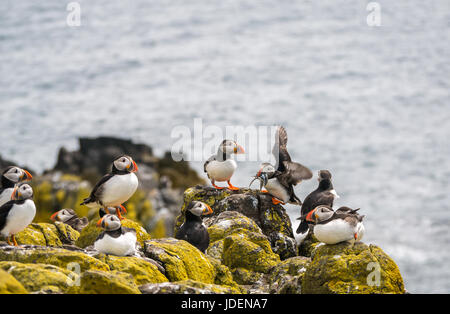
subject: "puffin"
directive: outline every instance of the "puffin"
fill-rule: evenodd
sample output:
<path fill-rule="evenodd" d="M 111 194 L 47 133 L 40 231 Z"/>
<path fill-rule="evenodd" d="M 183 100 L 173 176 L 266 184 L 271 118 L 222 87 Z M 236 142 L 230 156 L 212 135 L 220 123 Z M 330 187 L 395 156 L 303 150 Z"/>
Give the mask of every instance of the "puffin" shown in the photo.
<path fill-rule="evenodd" d="M 272 152 L 278 162 L 277 168 L 269 163 L 262 163 L 260 169 L 251 183 L 258 178 L 261 182 L 261 189 L 263 185 L 266 189 L 264 192 L 272 195 L 272 203 L 276 205 L 281 203 L 283 205 L 287 203 L 302 205 L 301 200 L 295 195 L 294 186 L 305 180 L 311 179 L 313 175 L 311 170 L 297 162 L 293 162 L 287 150 L 287 142 L 288 138 L 286 130 L 283 126 L 279 126 L 276 133 L 275 142 Z"/>
<path fill-rule="evenodd" d="M 180 240 L 184 240 L 188 242 L 199 249 L 204 254 L 209 245 L 209 235 L 206 226 L 203 224 L 201 216 L 210 214 L 213 212 L 210 206 L 202 202 L 196 201 L 192 201 L 188 206 L 185 212 L 185 221 L 180 228 L 176 234 L 175 238 Z"/>
<path fill-rule="evenodd" d="M 80 205 L 85 205 L 91 208 L 103 207 L 104 212 L 108 212 L 108 207 L 116 207 L 116 213 L 119 218 L 123 219 L 120 212 L 120 205 L 128 200 L 135 192 L 138 186 L 138 179 L 135 173 L 139 170 L 137 165 L 130 156 L 124 155 L 115 160 L 112 165 L 112 171 L 101 178 L 94 187 L 89 197 L 85 199 Z"/>
<path fill-rule="evenodd" d="M 34 219 L 36 212 L 36 207 L 33 198 L 33 191 L 30 185 L 26 183 L 21 183 L 16 185 L 11 196 L 11 200 L 4 204 L 0 208 L 0 234 L 6 238 L 9 245 L 19 246 L 18 245 L 15 238 L 15 235 L 26 228 Z"/>
<path fill-rule="evenodd" d="M 363 227 L 362 221 L 365 215 L 360 215 L 355 213 L 342 211 L 334 211 L 330 206 L 324 205 L 320 205 L 305 215 L 305 220 L 314 223 L 314 236 L 321 242 L 328 244 L 334 244 L 345 241 L 361 241 L 363 233 L 360 232 Z"/>
<path fill-rule="evenodd" d="M 215 184 L 216 181 L 221 182 L 227 182 L 229 190 L 239 190 L 239 188 L 235 187 L 231 184 L 230 180 L 235 171 L 237 167 L 236 162 L 230 158 L 232 154 L 244 154 L 245 152 L 243 147 L 232 140 L 227 140 L 225 139 L 219 146 L 218 150 L 216 154 L 211 156 L 204 164 L 204 171 L 207 175 L 210 180 L 213 187 L 217 189 L 223 189 L 226 187 L 220 187 Z"/>
<path fill-rule="evenodd" d="M 361 214 L 357 213 L 360 209 L 361 208 L 354 209 L 344 206 L 343 206 L 334 211 L 337 213 L 342 213 L 353 214 L 355 215 L 361 220 L 357 228 L 357 236 L 358 240 L 361 240 L 363 237 L 365 232 L 365 228 L 363 223 L 362 222 L 363 217 L 364 219 L 364 215 L 359 215 Z"/>
<path fill-rule="evenodd" d="M 121 225 L 121 220 L 116 215 L 106 214 L 97 222 L 97 226 L 104 229 L 97 238 L 94 243 L 94 248 L 101 253 L 119 256 L 127 256 L 134 255 L 136 251 L 136 243 L 137 239 L 135 230 L 131 228 L 126 228 Z"/>
<path fill-rule="evenodd" d="M 72 209 L 65 208 L 58 211 L 51 215 L 50 219 L 53 221 L 59 221 L 63 223 L 68 225 L 79 232 L 81 232 L 82 229 L 87 226 L 89 222 L 87 218 L 88 217 L 79 218 L 74 210 Z"/>
<path fill-rule="evenodd" d="M 332 174 L 327 170 L 320 170 L 318 173 L 318 178 L 319 184 L 316 190 L 310 193 L 304 200 L 303 204 L 301 208 L 301 216 L 303 216 L 311 211 L 315 208 L 320 205 L 326 205 L 332 207 L 335 199 L 339 197 L 333 187 L 331 180 Z M 308 226 L 308 222 L 300 217 L 301 222 L 298 227 L 296 231 L 297 234 L 303 234 L 307 232 L 309 228 Z"/>
<path fill-rule="evenodd" d="M 32 175 L 26 170 L 15 166 L 12 166 L 5 168 L 1 175 L 0 184 L 0 207 L 7 202 L 10 201 L 12 193 L 16 184 L 25 181 L 29 181 L 32 179 Z"/>

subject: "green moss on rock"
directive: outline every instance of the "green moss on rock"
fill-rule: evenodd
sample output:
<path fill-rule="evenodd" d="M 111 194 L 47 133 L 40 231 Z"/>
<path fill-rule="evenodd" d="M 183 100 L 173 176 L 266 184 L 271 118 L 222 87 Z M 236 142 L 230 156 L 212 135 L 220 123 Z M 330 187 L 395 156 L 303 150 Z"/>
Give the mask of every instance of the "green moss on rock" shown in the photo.
<path fill-rule="evenodd" d="M 302 293 L 330 293 L 335 294 L 362 293 L 366 294 L 371 293 L 405 293 L 404 284 L 399 269 L 393 260 L 379 248 L 373 245 L 369 245 L 359 242 L 352 244 L 345 242 L 333 245 L 320 245 L 315 248 L 312 255 L 312 260 L 304 276 L 302 284 Z"/>
<path fill-rule="evenodd" d="M 102 229 L 96 226 L 97 222 L 96 220 L 92 220 L 81 232 L 79 237 L 77 241 L 76 240 L 76 245 L 82 248 L 84 248 L 88 246 L 93 245 L 95 241 L 99 235 L 102 231 Z M 145 240 L 150 240 L 150 236 L 144 228 L 138 223 L 128 219 L 124 219 L 122 222 L 122 226 L 136 230 L 137 241 L 143 248 Z"/>
<path fill-rule="evenodd" d="M 215 270 L 213 266 L 203 253 L 189 243 L 183 240 L 179 240 L 172 238 L 163 238 L 147 241 L 145 243 L 145 255 L 154 260 L 161 262 L 165 269 L 167 278 L 171 281 L 181 281 L 189 279 L 206 283 L 214 283 L 215 275 Z"/>
<path fill-rule="evenodd" d="M 28 293 L 27 291 L 20 282 L 15 279 L 12 275 L 5 271 L 1 269 L 0 270 L 0 294 L 24 294 Z"/>

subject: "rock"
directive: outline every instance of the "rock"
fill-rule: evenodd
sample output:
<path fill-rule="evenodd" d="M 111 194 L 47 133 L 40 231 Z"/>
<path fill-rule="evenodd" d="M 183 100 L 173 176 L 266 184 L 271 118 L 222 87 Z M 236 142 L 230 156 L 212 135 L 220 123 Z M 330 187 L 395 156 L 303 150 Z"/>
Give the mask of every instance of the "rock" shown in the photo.
<path fill-rule="evenodd" d="M 239 213 L 230 211 L 226 211 L 205 221 L 205 225 L 209 226 L 208 231 L 210 235 L 210 245 L 207 251 L 208 255 L 220 259 L 222 263 L 232 269 L 237 268 L 244 268 L 251 271 L 266 273 L 280 261 L 279 255 L 274 254 L 267 238 L 253 220 Z"/>
<path fill-rule="evenodd" d="M 32 223 L 26 228 L 21 232 L 16 235 L 16 239 L 19 244 L 23 244 L 38 245 L 56 247 L 62 247 L 62 242 L 59 237 L 59 232 L 54 224 L 44 223 Z"/>
<path fill-rule="evenodd" d="M 220 263 L 220 260 L 218 260 L 210 256 L 207 256 L 208 259 L 214 267 L 215 269 L 215 276 L 214 283 L 218 285 L 224 286 L 228 286 L 239 290 L 242 294 L 246 292 L 246 290 L 240 286 L 233 280 L 233 276 L 231 272 L 228 267 Z"/>
<path fill-rule="evenodd" d="M 156 284 L 149 284 L 138 287 L 143 294 L 239 294 L 241 290 L 232 287 L 209 284 L 192 280 L 185 280 L 183 281 L 171 282 Z"/>
<path fill-rule="evenodd" d="M 270 293 L 275 294 L 300 294 L 301 292 L 302 280 L 305 274 L 307 267 L 309 266 L 310 260 L 309 258 L 297 256 L 287 259 L 283 261 L 273 268 L 269 276 L 268 280 L 270 284 Z"/>
<path fill-rule="evenodd" d="M 64 223 L 57 221 L 54 223 L 58 232 L 59 238 L 63 244 L 75 244 L 80 235 L 78 231 L 74 229 L 70 226 Z"/>
<path fill-rule="evenodd" d="M 15 279 L 12 275 L 5 271 L 1 269 L 0 270 L 0 294 L 26 294 L 27 290 L 23 287 L 21 283 Z"/>
<path fill-rule="evenodd" d="M 19 247 L 8 246 L 4 243 L 0 245 L 0 261 L 14 261 L 27 264 L 31 264 L 36 263 L 53 265 L 68 270 L 78 269 L 82 272 L 88 270 L 96 270 L 109 271 L 110 269 L 108 265 L 82 251 L 75 251 L 59 248 L 52 248 L 41 246 L 34 246 L 26 245 Z"/>
<path fill-rule="evenodd" d="M 9 273 L 22 284 L 25 289 L 30 292 L 36 292 L 50 290 L 54 293 L 62 292 L 66 291 L 72 279 L 67 276 L 71 271 L 50 265 L 42 264 L 21 263 L 8 261 L 2 261 L 0 264 L 0 268 Z"/>
<path fill-rule="evenodd" d="M 271 245 L 273 251 L 283 259 L 296 256 L 297 250 L 290 219 L 285 210 L 282 206 L 272 204 L 270 195 L 261 192 L 257 190 L 243 189 L 238 191 L 222 190 L 217 190 L 209 187 L 195 186 L 197 187 L 187 189 L 184 194 L 184 202 L 181 210 L 181 214 L 177 217 L 175 228 L 176 232 L 184 221 L 184 212 L 189 203 L 193 200 L 202 201 L 211 206 L 214 211 L 212 215 L 216 216 L 225 211 L 236 211 L 252 219 L 260 228 L 267 237 Z"/>
<path fill-rule="evenodd" d="M 405 292 L 403 280 L 397 266 L 393 260 L 378 247 L 374 245 L 368 245 L 358 242 L 353 245 L 347 242 L 343 242 L 335 245 L 318 245 L 312 253 L 312 260 L 307 268 L 302 281 L 302 293 L 343 294 L 392 293 L 399 294 Z"/>
<path fill-rule="evenodd" d="M 96 226 L 98 220 L 92 220 L 82 231 L 77 241 L 76 240 L 76 245 L 82 248 L 86 248 L 87 247 L 94 244 L 95 241 L 99 235 L 102 231 L 102 229 Z M 138 223 L 128 219 L 124 219 L 122 222 L 122 226 L 136 230 L 137 242 L 143 248 L 145 241 L 150 239 L 150 236 L 144 228 Z"/>
<path fill-rule="evenodd" d="M 214 283 L 216 274 L 214 266 L 210 262 L 203 253 L 189 243 L 183 240 L 179 240 L 172 238 L 164 238 L 160 239 L 156 239 L 145 242 L 145 247 L 144 252 L 146 256 L 161 263 L 165 270 L 166 277 L 171 281 L 181 281 L 189 279 L 205 283 Z"/>
<path fill-rule="evenodd" d="M 75 293 L 82 294 L 140 294 L 140 291 L 136 285 L 132 275 L 126 273 L 115 271 L 108 272 L 100 271 L 90 270 L 82 273 L 80 279 L 79 285 L 73 285 L 68 291 L 68 293 L 75 294 Z"/>
<path fill-rule="evenodd" d="M 133 276 L 136 285 L 143 285 L 149 283 L 156 283 L 167 282 L 168 280 L 161 272 L 155 262 L 151 263 L 149 259 L 137 257 L 123 257 L 115 256 L 111 255 L 99 254 L 96 258 L 109 265 L 110 269 L 130 274 Z"/>

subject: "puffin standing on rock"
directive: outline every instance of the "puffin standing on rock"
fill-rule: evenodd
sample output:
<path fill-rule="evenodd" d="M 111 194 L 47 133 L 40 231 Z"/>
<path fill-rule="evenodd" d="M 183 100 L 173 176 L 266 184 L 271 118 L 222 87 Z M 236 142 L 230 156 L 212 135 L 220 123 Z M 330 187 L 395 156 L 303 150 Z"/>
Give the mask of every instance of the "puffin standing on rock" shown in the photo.
<path fill-rule="evenodd" d="M 97 227 L 103 228 L 104 230 L 98 237 L 94 243 L 94 248 L 98 251 L 105 254 L 110 254 L 120 256 L 125 256 L 134 255 L 136 251 L 136 243 L 137 239 L 135 229 L 123 227 L 119 218 L 114 215 L 107 214 L 97 222 Z"/>
<path fill-rule="evenodd" d="M 50 218 L 53 221 L 59 221 L 63 223 L 68 225 L 79 232 L 81 232 L 82 229 L 87 226 L 89 222 L 87 217 L 79 218 L 76 213 L 73 209 L 61 209 L 53 214 Z"/>
<path fill-rule="evenodd" d="M 314 223 L 314 235 L 318 240 L 327 244 L 334 244 L 345 241 L 360 241 L 364 232 L 364 227 L 362 222 L 364 215 L 356 214 L 356 210 L 349 210 L 351 211 L 341 210 L 333 211 L 331 207 L 324 205 L 320 205 L 306 215 L 305 220 Z"/>
<path fill-rule="evenodd" d="M 268 163 L 263 163 L 254 180 L 250 184 L 258 178 L 261 182 L 261 189 L 263 185 L 267 190 L 266 192 L 270 193 L 273 196 L 272 199 L 273 204 L 280 204 L 291 203 L 301 205 L 302 203 L 300 199 L 295 195 L 294 186 L 300 183 L 304 180 L 309 180 L 312 176 L 312 172 L 306 167 L 298 163 L 293 162 L 287 150 L 287 133 L 284 127 L 280 126 L 277 131 L 275 144 L 272 151 L 278 163 L 278 167 L 277 168 Z"/>
<path fill-rule="evenodd" d="M 122 214 L 126 214 L 127 212 L 126 208 L 122 205 L 118 205 L 120 206 L 113 207 L 109 207 L 105 209 L 106 208 L 101 207 L 99 210 L 99 214 L 100 218 L 108 214 L 117 215 L 117 211 L 118 211 Z M 123 219 L 122 216 L 121 219 Z"/>
<path fill-rule="evenodd" d="M 320 205 L 324 205 L 328 206 L 332 208 L 335 199 L 339 197 L 333 187 L 331 180 L 331 173 L 327 170 L 320 170 L 318 174 L 318 178 L 319 184 L 318 188 L 309 194 L 304 200 L 303 204 L 301 208 L 301 216 L 299 219 L 302 221 L 296 231 L 297 234 L 301 233 L 302 234 L 306 233 L 309 229 L 307 220 L 301 218 L 305 215 L 311 211 L 315 208 Z"/>
<path fill-rule="evenodd" d="M 34 219 L 36 212 L 36 208 L 33 199 L 33 191 L 30 185 L 25 183 L 21 183 L 15 187 L 11 196 L 11 200 L 4 204 L 0 208 L 0 234 L 7 238 L 8 245 L 14 244 L 14 246 L 18 246 L 15 237 L 15 235 L 26 228 Z M 13 242 L 11 244 L 10 237 Z"/>
<path fill-rule="evenodd" d="M 188 242 L 199 249 L 204 254 L 209 245 L 209 235 L 206 226 L 203 224 L 201 216 L 210 214 L 213 212 L 210 206 L 202 202 L 196 201 L 192 201 L 188 206 L 185 212 L 185 221 L 178 231 L 175 236 L 176 239 L 184 240 Z"/>
<path fill-rule="evenodd" d="M 217 189 L 223 189 L 226 187 L 220 187 L 215 184 L 216 181 L 221 182 L 227 181 L 229 190 L 239 190 L 239 188 L 235 187 L 231 184 L 230 180 L 236 169 L 237 165 L 235 161 L 229 157 L 233 154 L 244 154 L 245 152 L 243 147 L 239 145 L 234 141 L 230 140 L 224 140 L 219 147 L 217 153 L 209 158 L 204 165 L 204 172 L 207 173 L 213 187 Z"/>
<path fill-rule="evenodd" d="M 26 170 L 15 166 L 8 167 L 2 172 L 0 184 L 0 206 L 11 200 L 11 196 L 15 185 L 20 182 L 25 181 L 29 181 L 32 179 L 32 175 Z"/>
<path fill-rule="evenodd" d="M 127 201 L 135 192 L 138 186 L 138 177 L 134 174 L 138 171 L 138 167 L 131 157 L 125 155 L 120 157 L 113 162 L 112 168 L 112 172 L 102 177 L 98 183 L 94 187 L 89 197 L 84 200 L 80 205 L 85 205 L 91 208 L 103 207 L 105 213 L 108 213 L 108 207 L 115 207 L 117 216 L 121 219 L 123 219 L 120 212 L 121 204 Z"/>

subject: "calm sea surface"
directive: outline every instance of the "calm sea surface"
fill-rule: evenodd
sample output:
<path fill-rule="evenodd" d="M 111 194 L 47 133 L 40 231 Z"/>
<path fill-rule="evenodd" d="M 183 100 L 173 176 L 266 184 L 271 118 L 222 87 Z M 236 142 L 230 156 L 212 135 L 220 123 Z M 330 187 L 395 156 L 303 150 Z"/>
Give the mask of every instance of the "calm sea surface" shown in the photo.
<path fill-rule="evenodd" d="M 449 0 L 423 1 L 413 0 L 381 1 L 381 27 L 369 27 L 366 22 L 366 2 L 337 0 L 324 4 L 314 1 L 288 1 L 272 0 L 250 1 L 162 1 L 81 1 L 81 27 L 69 27 L 66 23 L 66 1 L 2 0 L 0 4 L 0 155 L 40 171 L 53 165 L 60 145 L 76 150 L 78 136 L 113 135 L 152 145 L 159 155 L 172 147 L 171 130 L 178 125 L 193 127 L 194 118 L 203 118 L 203 124 L 223 128 L 230 125 L 285 125 L 290 136 L 288 147 L 293 158 L 314 170 L 329 169 L 333 174 L 335 188 L 341 197 L 336 204 L 360 208 L 366 216 L 366 242 L 379 245 L 398 262 L 409 292 L 450 293 L 450 183 L 450 4 Z M 233 180 L 235 185 L 247 186 L 259 162 L 241 162 Z M 296 188 L 297 194 L 303 199 L 318 183 L 315 178 Z M 291 217 L 297 218 L 299 208 L 288 206 Z M 202 171 L 202 162 L 193 165 Z"/>

